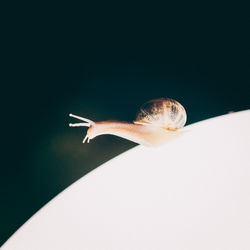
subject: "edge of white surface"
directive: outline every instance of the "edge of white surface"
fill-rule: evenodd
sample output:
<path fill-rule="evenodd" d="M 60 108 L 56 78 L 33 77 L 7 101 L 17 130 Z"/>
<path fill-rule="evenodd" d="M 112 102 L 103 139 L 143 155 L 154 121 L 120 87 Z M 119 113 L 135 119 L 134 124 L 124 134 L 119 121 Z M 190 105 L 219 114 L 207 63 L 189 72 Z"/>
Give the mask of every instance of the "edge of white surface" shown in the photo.
<path fill-rule="evenodd" d="M 160 148 L 169 147 L 173 143 L 181 138 L 178 138 L 178 136 L 175 140 L 171 141 L 168 143 L 159 147 L 153 148 L 155 147 L 149 147 L 141 145 L 138 145 L 118 155 L 97 167 L 92 170 L 77 180 L 62 191 L 53 198 L 42 207 L 23 224 L 23 225 L 29 221 L 29 220 L 43 209 L 43 208 L 56 199 L 70 188 L 79 183 L 82 179 L 86 178 L 90 175 L 94 175 L 93 174 L 100 169 L 106 167 L 104 166 L 110 163 L 108 162 L 115 160 L 119 157 L 124 157 L 132 150 L 139 150 L 143 148 L 145 149 L 145 148 L 149 150 L 157 150 Z M 218 118 L 222 118 L 227 119 L 233 116 L 240 116 L 244 114 L 250 113 L 250 109 L 246 110 L 245 110 L 226 114 L 215 117 L 210 118 L 194 123 L 188 125 L 183 128 L 182 131 L 188 132 L 184 133 L 181 137 L 186 135 L 195 128 L 201 126 L 208 121 L 218 120 Z M 225 120 L 219 120 L 222 122 Z M 20 228 L 16 231 L 17 232 Z"/>
<path fill-rule="evenodd" d="M 70 189 L 77 185 L 81 181 L 85 178 L 88 178 L 90 174 L 91 175 L 95 174 L 97 170 L 98 171 L 102 171 L 100 170 L 106 167 L 104 166 L 109 163 L 110 160 L 116 160 L 117 157 L 126 157 L 127 154 L 132 150 L 138 150 L 145 149 L 145 147 L 140 145 L 126 151 L 119 155 L 109 160 L 105 163 L 94 169 L 73 183 L 58 194 L 41 208 L 24 223 L 2 246 L 1 248 L 2 250 L 9 241 L 10 241 L 13 236 L 14 238 L 16 234 L 17 235 L 28 226 L 29 222 L 35 217 L 39 215 L 40 213 L 44 212 L 44 208 L 47 207 L 47 208 L 51 206 L 53 202 L 60 198 L 61 196 L 62 195 Z M 218 122 L 225 122 L 225 119 L 229 119 L 233 116 L 241 116 L 250 112 L 250 108 L 249 110 L 247 110 L 226 114 L 211 118 L 191 124 L 183 128 L 182 130 L 188 132 L 181 135 L 183 136 L 187 136 L 189 131 L 191 131 L 196 128 L 202 127 L 202 129 L 204 125 L 210 127 L 211 123 L 206 124 L 207 120 L 208 121 L 218 120 Z M 161 146 L 160 148 L 169 147 L 172 143 L 176 143 L 176 140 L 178 143 L 179 137 L 175 140 L 170 142 L 166 145 Z M 147 150 L 156 150 L 153 148 L 147 148 Z"/>

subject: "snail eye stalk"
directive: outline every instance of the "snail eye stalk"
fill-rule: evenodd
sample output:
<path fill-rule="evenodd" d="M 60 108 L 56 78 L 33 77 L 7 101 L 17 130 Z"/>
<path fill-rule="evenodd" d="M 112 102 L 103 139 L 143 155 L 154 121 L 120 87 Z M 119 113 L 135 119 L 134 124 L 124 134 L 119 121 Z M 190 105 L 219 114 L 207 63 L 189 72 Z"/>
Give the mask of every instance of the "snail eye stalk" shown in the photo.
<path fill-rule="evenodd" d="M 69 126 L 72 127 L 78 127 L 83 126 L 88 127 L 93 126 L 95 125 L 95 121 L 94 123 L 93 121 L 83 117 L 78 116 L 73 114 L 69 114 L 69 116 L 83 121 L 86 123 L 76 123 L 74 124 L 70 123 Z"/>

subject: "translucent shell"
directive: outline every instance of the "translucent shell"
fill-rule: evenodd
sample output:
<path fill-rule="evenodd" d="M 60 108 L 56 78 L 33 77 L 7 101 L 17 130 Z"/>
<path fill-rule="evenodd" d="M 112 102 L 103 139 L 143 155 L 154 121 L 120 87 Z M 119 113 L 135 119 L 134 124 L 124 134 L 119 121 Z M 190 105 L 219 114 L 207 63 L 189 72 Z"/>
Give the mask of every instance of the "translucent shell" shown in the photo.
<path fill-rule="evenodd" d="M 168 130 L 176 130 L 183 127 L 185 125 L 187 118 L 186 112 L 183 106 L 178 102 L 172 99 L 166 98 L 159 98 L 161 99 L 157 99 L 151 100 L 142 105 L 138 113 L 137 114 L 136 120 L 134 122 L 135 124 L 152 125 L 157 127 L 161 127 Z"/>

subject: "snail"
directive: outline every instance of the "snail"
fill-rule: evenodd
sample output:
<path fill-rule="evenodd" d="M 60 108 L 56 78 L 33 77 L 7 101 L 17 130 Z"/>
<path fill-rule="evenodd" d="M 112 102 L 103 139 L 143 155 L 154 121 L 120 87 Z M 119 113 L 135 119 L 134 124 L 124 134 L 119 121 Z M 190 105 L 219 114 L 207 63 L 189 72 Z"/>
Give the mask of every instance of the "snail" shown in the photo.
<path fill-rule="evenodd" d="M 187 116 L 184 107 L 178 102 L 169 98 L 160 98 L 151 100 L 142 105 L 137 114 L 135 121 L 131 122 L 113 121 L 105 121 L 95 122 L 83 117 L 71 114 L 68 116 L 84 121 L 84 123 L 76 123 L 74 124 L 70 123 L 69 126 L 74 127 L 84 126 L 89 127 L 86 135 L 83 140 L 83 143 L 88 142 L 97 136 L 105 134 L 112 134 L 132 141 L 136 143 L 148 146 L 159 146 L 179 136 L 182 132 L 177 130 L 185 126 Z"/>

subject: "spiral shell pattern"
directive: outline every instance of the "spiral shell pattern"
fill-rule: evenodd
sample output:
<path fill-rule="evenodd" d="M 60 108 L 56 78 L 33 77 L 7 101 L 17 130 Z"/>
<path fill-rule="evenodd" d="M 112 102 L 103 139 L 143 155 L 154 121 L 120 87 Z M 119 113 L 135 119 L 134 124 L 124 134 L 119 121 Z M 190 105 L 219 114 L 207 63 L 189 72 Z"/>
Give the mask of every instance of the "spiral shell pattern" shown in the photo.
<path fill-rule="evenodd" d="M 180 103 L 175 100 L 168 98 L 162 98 L 158 99 L 154 99 L 149 101 L 142 105 L 138 113 L 134 122 L 136 124 L 151 125 L 164 128 L 164 129 L 171 130 L 176 130 L 183 127 L 185 125 L 187 118 L 186 112 L 184 108 Z"/>

